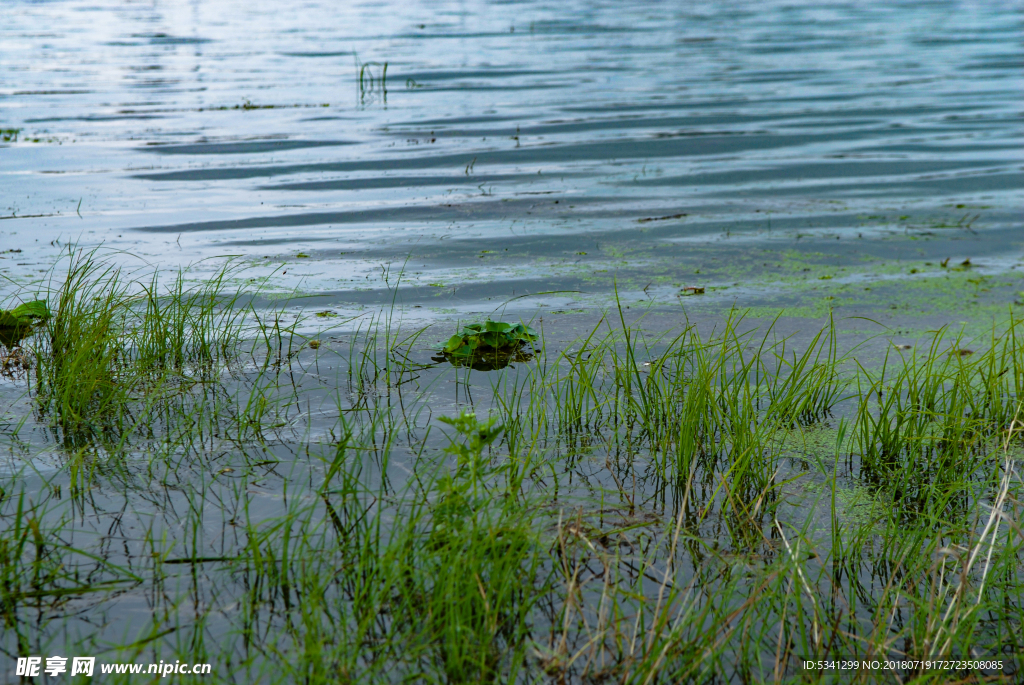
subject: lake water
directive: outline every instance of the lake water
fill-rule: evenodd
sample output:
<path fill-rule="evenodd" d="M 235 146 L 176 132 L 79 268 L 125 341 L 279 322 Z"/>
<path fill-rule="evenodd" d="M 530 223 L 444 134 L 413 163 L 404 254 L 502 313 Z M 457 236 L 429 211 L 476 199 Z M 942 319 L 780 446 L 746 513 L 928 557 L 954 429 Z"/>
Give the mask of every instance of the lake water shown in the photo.
<path fill-rule="evenodd" d="M 398 271 L 406 320 L 428 322 L 492 309 L 512 297 L 549 291 L 576 291 L 515 300 L 512 309 L 608 303 L 612 287 L 655 304 L 669 303 L 687 285 L 708 288 L 695 310 L 741 305 L 804 306 L 810 297 L 803 281 L 834 277 L 836 283 L 927 281 L 947 256 L 993 273 L 1006 273 L 1021 255 L 1023 10 L 1017 2 L 774 2 L 750 3 L 496 2 L 308 3 L 230 2 L 90 2 L 10 2 L 0 29 L 0 184 L 0 250 L 23 250 L 0 255 L 5 297 L 38 278 L 68 242 L 125 250 L 159 266 L 179 266 L 222 255 L 243 255 L 265 292 L 315 294 L 303 304 L 354 313 L 388 304 Z"/>
<path fill-rule="evenodd" d="M 145 382 L 133 387 L 146 430 L 107 426 L 81 444 L 58 430 L 31 359 L 0 376 L 0 543 L 17 539 L 35 557 L 35 585 L 5 590 L 3 654 L 122 655 L 210 659 L 222 680 L 286 682 L 304 669 L 294 608 L 283 572 L 283 609 L 252 555 L 281 553 L 281 568 L 317 569 L 333 580 L 353 572 L 338 513 L 355 528 L 366 512 L 400 521 L 406 503 L 392 497 L 450 444 L 437 420 L 467 408 L 518 423 L 533 456 L 545 462 L 528 476 L 547 541 L 572 518 L 617 531 L 622 578 L 629 579 L 648 530 L 670 530 L 677 510 L 695 510 L 691 535 L 715 554 L 678 550 L 680 581 L 697 581 L 713 603 L 732 572 L 747 574 L 780 557 L 772 521 L 736 524 L 714 489 L 733 469 L 712 459 L 680 503 L 681 481 L 656 470 L 658 451 L 613 411 L 574 434 L 558 410 L 573 377 L 558 354 L 574 344 L 576 366 L 586 361 L 575 339 L 619 298 L 629 322 L 649 311 L 648 330 L 719 324 L 732 311 L 807 338 L 834 316 L 843 352 L 857 342 L 868 356 L 904 350 L 943 325 L 973 334 L 1023 307 L 1024 9 L 1020 2 L 579 2 L 165 2 L 7 1 L 0 24 L 0 307 L 44 290 L 69 244 L 106 249 L 134 275 L 189 266 L 200 280 L 235 258 L 232 283 L 264 303 L 305 311 L 301 334 L 319 326 L 366 331 L 375 323 L 435 326 L 384 361 L 380 340 L 326 332 L 299 357 L 268 340 L 266 357 L 236 360 L 217 379 L 188 380 L 162 400 Z M 862 479 L 860 458 L 837 461 L 856 402 L 846 402 L 819 424 L 803 426 L 766 458 L 774 524 L 817 537 L 822 560 L 808 556 L 817 598 L 838 592 L 824 561 L 836 512 L 871 537 L 868 503 L 883 486 Z M 437 360 L 427 343 L 451 336 L 454 320 L 495 315 L 528 320 L 545 334 L 544 352 L 504 374 L 476 373 Z M 861 599 L 889 591 L 887 546 L 867 542 L 863 567 L 839 582 L 865 623 L 893 614 Z M 777 651 L 739 631 L 722 656 L 756 653 L 772 664 Z M 557 587 L 549 606 L 530 615 L 539 632 L 563 623 Z M 629 596 L 641 614 L 663 598 L 639 576 Z M 337 522 L 340 545 L 308 537 L 290 552 L 291 530 L 326 530 Z M 366 493 L 330 489 L 335 449 L 349 486 L 365 477 Z M 306 626 L 313 637 L 332 636 L 346 620 L 316 618 Z M 4 578 L 29 578 L 30 572 L 2 547 Z M 183 412 L 153 419 L 142 404 L 178 401 Z M 632 360 L 638 377 L 667 373 L 652 357 Z M 605 610 L 596 574 L 588 588 L 591 618 Z M 50 593 L 39 590 L 39 556 L 47 556 Z M 342 423 L 359 428 L 346 461 Z M 575 650 L 592 642 L 587 629 L 574 632 Z M 1008 608 L 1001 618 L 1012 634 L 1020 618 Z M 751 681 L 739 670 L 722 680 Z"/>

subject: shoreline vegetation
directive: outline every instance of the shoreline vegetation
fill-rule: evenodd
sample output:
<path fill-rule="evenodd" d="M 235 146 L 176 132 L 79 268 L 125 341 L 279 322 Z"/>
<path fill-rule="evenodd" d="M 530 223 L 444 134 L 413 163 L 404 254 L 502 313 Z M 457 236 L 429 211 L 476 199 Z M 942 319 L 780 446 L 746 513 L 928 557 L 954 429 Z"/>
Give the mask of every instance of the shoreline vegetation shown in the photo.
<path fill-rule="evenodd" d="M 833 682 L 837 674 L 803 670 L 803 660 L 1002 660 L 1002 668 L 958 671 L 959 683 L 1019 678 L 1022 666 L 1022 484 L 1018 464 L 1024 442 L 1024 327 L 1011 315 L 985 337 L 968 340 L 943 328 L 908 350 L 892 346 L 879 364 L 865 362 L 829 319 L 803 344 L 731 313 L 710 333 L 688 324 L 654 334 L 613 306 L 590 331 L 568 345 L 550 346 L 542 335 L 503 369 L 432 359 L 425 329 L 405 330 L 386 310 L 349 334 L 305 336 L 283 310 L 260 309 L 232 264 L 194 286 L 187 275 L 132 277 L 99 253 L 70 250 L 36 300 L 46 300 L 51 314 L 27 337 L 0 345 L 4 374 L 0 410 L 0 644 L 9 659 L 31 654 L 213 663 L 216 682 L 661 683 Z M 948 682 L 952 672 L 902 665 L 891 671 L 845 672 L 842 682 Z"/>

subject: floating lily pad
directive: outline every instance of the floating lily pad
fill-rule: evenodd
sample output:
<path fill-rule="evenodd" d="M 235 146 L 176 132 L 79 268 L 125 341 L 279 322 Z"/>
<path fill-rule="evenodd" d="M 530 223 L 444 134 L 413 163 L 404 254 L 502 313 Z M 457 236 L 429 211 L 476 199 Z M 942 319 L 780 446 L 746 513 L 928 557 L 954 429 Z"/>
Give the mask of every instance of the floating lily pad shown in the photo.
<path fill-rule="evenodd" d="M 502 368 L 512 362 L 528 360 L 532 355 L 522 348 L 538 340 L 538 335 L 534 330 L 521 323 L 513 324 L 488 320 L 484 322 L 465 325 L 461 331 L 439 347 L 441 358 L 460 366 L 468 366 L 482 370 Z"/>
<path fill-rule="evenodd" d="M 50 317 L 50 312 L 45 301 L 39 300 L 25 303 L 9 310 L 0 310 L 0 343 L 6 347 L 14 347 L 24 338 L 30 335 L 34 326 Z"/>

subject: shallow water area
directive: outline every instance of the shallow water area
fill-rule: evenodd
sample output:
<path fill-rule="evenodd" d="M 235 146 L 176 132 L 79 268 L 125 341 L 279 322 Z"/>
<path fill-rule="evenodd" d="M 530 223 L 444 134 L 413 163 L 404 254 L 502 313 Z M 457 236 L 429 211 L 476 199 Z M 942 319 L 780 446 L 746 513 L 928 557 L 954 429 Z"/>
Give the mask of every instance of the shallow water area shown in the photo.
<path fill-rule="evenodd" d="M 124 268 L 123 340 L 93 395 L 130 385 L 113 410 L 84 392 L 86 412 L 57 400 L 61 372 L 53 321 L 25 343 L 34 356 L 0 375 L 0 649 L 9 657 L 57 650 L 138 660 L 209 659 L 218 682 L 802 682 L 799 658 L 869 645 L 876 655 L 1021 652 L 1020 481 L 1013 409 L 1024 395 L 1024 346 L 1002 335 L 1024 306 L 1021 6 L 1012 2 L 723 3 L 681 6 L 626 2 L 188 3 L 18 2 L 0 26 L 0 306 L 58 292 L 74 245 Z M 170 285 L 179 266 L 184 285 L 221 284 L 242 317 L 227 325 L 216 307 L 188 323 L 215 342 L 184 362 L 158 347 L 168 337 L 151 311 L 184 312 Z M 461 324 L 485 318 L 530 324 L 540 338 L 500 364 L 449 363 L 437 349 Z M 77 373 L 86 378 L 103 354 L 87 350 Z M 140 298 L 159 269 L 164 298 Z M 1011 683 L 1023 664 L 1009 659 L 998 671 Z"/>

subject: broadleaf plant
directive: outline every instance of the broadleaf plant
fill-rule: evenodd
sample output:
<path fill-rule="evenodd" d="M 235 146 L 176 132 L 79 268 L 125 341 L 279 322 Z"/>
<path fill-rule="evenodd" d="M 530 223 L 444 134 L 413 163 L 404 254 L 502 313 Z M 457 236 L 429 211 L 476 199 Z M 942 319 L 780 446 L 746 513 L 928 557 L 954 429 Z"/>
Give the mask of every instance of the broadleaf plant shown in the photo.
<path fill-rule="evenodd" d="M 37 300 L 22 304 L 10 310 L 0 309 L 0 345 L 10 348 L 16 347 L 20 341 L 32 333 L 35 325 L 50 318 L 51 314 L 45 301 Z"/>
<path fill-rule="evenodd" d="M 513 353 L 524 345 L 532 343 L 539 337 L 533 329 L 521 323 L 512 324 L 488 320 L 481 323 L 470 324 L 463 327 L 460 333 L 452 336 L 442 348 L 443 353 L 456 357 L 470 357 L 478 352 L 496 352 Z"/>
<path fill-rule="evenodd" d="M 50 313 L 46 303 L 43 299 L 30 302 L 24 303 L 10 310 L 0 310 L 0 328 L 15 328 L 19 327 L 30 326 L 39 321 L 44 320 L 50 317 Z"/>

